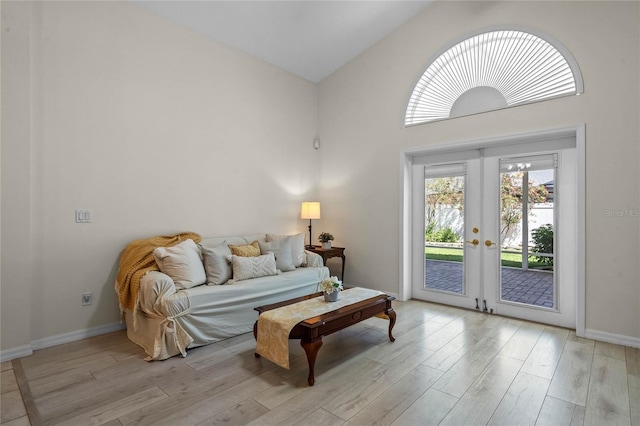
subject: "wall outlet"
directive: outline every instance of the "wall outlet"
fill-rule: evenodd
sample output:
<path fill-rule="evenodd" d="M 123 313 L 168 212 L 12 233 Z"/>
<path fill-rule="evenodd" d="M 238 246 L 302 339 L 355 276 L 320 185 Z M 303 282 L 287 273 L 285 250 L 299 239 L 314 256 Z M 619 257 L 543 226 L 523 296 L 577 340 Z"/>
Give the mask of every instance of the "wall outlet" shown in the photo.
<path fill-rule="evenodd" d="M 93 304 L 92 303 L 92 292 L 88 291 L 86 291 L 82 293 L 82 305 L 84 306 Z"/>

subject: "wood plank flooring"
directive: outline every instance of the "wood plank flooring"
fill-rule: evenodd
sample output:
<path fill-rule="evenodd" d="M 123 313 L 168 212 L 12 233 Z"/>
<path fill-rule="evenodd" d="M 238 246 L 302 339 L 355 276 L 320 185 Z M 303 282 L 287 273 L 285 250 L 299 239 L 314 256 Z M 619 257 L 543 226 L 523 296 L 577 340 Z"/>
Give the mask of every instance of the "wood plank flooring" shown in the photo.
<path fill-rule="evenodd" d="M 579 338 L 570 330 L 417 301 L 393 302 L 399 317 L 394 330 L 396 342 L 388 342 L 387 321 L 375 317 L 325 338 L 316 363 L 316 384 L 312 388 L 306 385 L 307 369 L 306 357 L 298 341 L 290 341 L 291 370 L 282 369 L 263 358 L 254 358 L 255 341 L 250 333 L 189 351 L 186 358 L 176 357 L 160 362 L 145 362 L 143 351 L 128 340 L 122 331 L 37 351 L 32 356 L 2 364 L 2 424 L 29 424 L 26 413 L 36 411 L 30 420 L 32 425 L 212 425 L 216 424 L 251 425 L 625 425 L 640 425 L 640 350 Z M 20 400 L 20 390 L 24 395 L 30 412 Z"/>

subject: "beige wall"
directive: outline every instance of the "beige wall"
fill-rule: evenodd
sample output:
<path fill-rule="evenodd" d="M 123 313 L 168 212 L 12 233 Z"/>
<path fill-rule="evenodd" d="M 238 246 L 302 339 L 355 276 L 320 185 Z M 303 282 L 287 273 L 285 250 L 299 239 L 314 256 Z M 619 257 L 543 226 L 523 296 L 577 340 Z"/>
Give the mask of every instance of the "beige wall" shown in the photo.
<path fill-rule="evenodd" d="M 27 345 L 30 341 L 31 281 L 31 200 L 30 191 L 31 179 L 29 166 L 30 162 L 30 130 L 29 120 L 30 108 L 29 9 L 22 7 L 13 7 L 17 4 L 3 2 L 1 37 L 2 68 L 1 81 L 2 90 L 1 109 L 1 191 L 2 205 L 1 225 L 2 229 L 1 284 L 0 298 L 1 328 L 0 340 L 3 349 Z M 11 22 L 6 22 L 5 17 L 11 15 Z"/>
<path fill-rule="evenodd" d="M 306 231 L 306 223 L 299 219 L 299 201 L 312 196 L 317 177 L 308 172 L 315 168 L 317 152 L 311 146 L 317 130 L 317 85 L 193 33 L 126 2 L 3 2 L 2 147 L 2 350 L 16 348 L 41 339 L 119 322 L 118 306 L 113 286 L 119 254 L 129 240 L 189 230 L 206 236 L 235 235 L 247 233 Z M 92 209 L 92 224 L 75 224 L 74 209 Z M 83 290 L 93 291 L 95 303 L 84 308 L 80 303 Z"/>
<path fill-rule="evenodd" d="M 347 282 L 397 293 L 400 204 L 399 153 L 408 148 L 587 123 L 587 328 L 640 339 L 639 219 L 606 217 L 605 210 L 639 209 L 640 158 L 639 15 L 638 2 L 538 2 L 448 2 L 435 4 L 317 86 L 251 58 L 123 2 L 46 2 L 33 4 L 7 1 L 2 2 L 2 179 L 1 350 L 27 347 L 32 342 L 118 322 L 118 308 L 113 286 L 119 252 L 130 239 L 191 229 L 207 236 L 244 233 L 306 231 L 306 222 L 298 219 L 300 200 L 311 198 L 322 200 L 323 220 L 314 221 L 315 234 L 325 229 L 336 236 L 335 244 L 347 246 Z M 499 24 L 521 24 L 559 39 L 578 60 L 585 82 L 584 95 L 405 129 L 401 126 L 408 96 L 432 54 L 468 32 Z M 93 224 L 74 224 L 74 209 L 92 209 Z M 94 305 L 82 307 L 79 299 L 83 290 L 94 291 Z M 314 151 L 311 142 L 319 133 L 322 149 Z"/>
<path fill-rule="evenodd" d="M 404 149 L 442 143 L 449 143 L 586 123 L 587 223 L 586 250 L 586 329 L 631 337 L 640 343 L 640 304 L 639 267 L 640 221 L 638 217 L 608 217 L 605 210 L 639 210 L 640 206 L 638 187 L 640 183 L 639 121 L 640 113 L 640 28 L 639 2 L 440 2 L 431 5 L 421 14 L 322 82 L 319 93 L 319 136 L 323 144 L 321 189 L 324 226 L 336 236 L 335 244 L 348 246 L 347 274 L 350 283 L 397 293 L 399 285 L 400 152 Z M 547 34 L 563 43 L 575 57 L 581 69 L 585 84 L 585 94 L 509 109 L 403 129 L 403 118 L 409 95 L 432 55 L 468 33 L 493 26 L 506 24 L 524 26 Z"/>

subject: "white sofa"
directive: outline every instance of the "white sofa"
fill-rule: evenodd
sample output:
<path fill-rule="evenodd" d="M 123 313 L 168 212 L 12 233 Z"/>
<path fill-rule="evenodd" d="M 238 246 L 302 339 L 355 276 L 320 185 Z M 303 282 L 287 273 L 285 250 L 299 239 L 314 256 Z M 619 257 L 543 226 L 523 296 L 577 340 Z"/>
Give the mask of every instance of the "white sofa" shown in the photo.
<path fill-rule="evenodd" d="M 317 292 L 319 283 L 329 277 L 329 270 L 324 266 L 320 255 L 305 250 L 306 261 L 303 266 L 271 276 L 266 276 L 239 281 L 232 280 L 222 285 L 205 284 L 186 289 L 179 290 L 170 276 L 158 271 L 149 272 L 141 278 L 137 300 L 133 311 L 123 310 L 129 339 L 144 348 L 148 355 L 147 360 L 162 360 L 178 354 L 186 355 L 186 349 L 208 344 L 227 338 L 252 331 L 253 325 L 257 318 L 255 307 Z M 256 240 L 265 241 L 265 234 L 234 237 L 205 238 L 199 243 L 204 247 L 215 247 L 225 243 L 237 245 L 244 245 Z"/>

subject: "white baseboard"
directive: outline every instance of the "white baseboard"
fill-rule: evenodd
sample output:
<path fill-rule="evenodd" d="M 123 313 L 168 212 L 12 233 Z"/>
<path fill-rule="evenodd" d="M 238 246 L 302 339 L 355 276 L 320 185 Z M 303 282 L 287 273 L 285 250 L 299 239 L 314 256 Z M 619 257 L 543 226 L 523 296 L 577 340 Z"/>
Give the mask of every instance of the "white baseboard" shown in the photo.
<path fill-rule="evenodd" d="M 0 351 L 0 362 L 4 362 L 9 361 L 13 359 L 29 356 L 33 354 L 33 348 L 29 345 L 24 345 L 18 347 Z"/>
<path fill-rule="evenodd" d="M 87 338 L 120 330 L 126 328 L 124 323 L 117 322 L 87 329 L 79 330 L 32 341 L 30 346 L 35 350 L 42 349 Z"/>
<path fill-rule="evenodd" d="M 640 348 L 640 338 L 612 333 L 597 330 L 587 329 L 586 328 L 584 337 L 591 339 L 625 346 L 629 347 Z"/>
<path fill-rule="evenodd" d="M 384 293 L 388 295 L 388 296 L 392 296 L 393 297 L 397 299 L 395 300 L 399 300 L 398 295 L 397 293 L 390 292 L 386 292 Z"/>
<path fill-rule="evenodd" d="M 31 344 L 0 351 L 0 362 L 9 361 L 13 359 L 32 355 L 33 351 L 76 341 L 91 337 L 125 329 L 126 327 L 124 323 L 117 322 L 87 329 L 79 330 L 32 341 Z"/>

